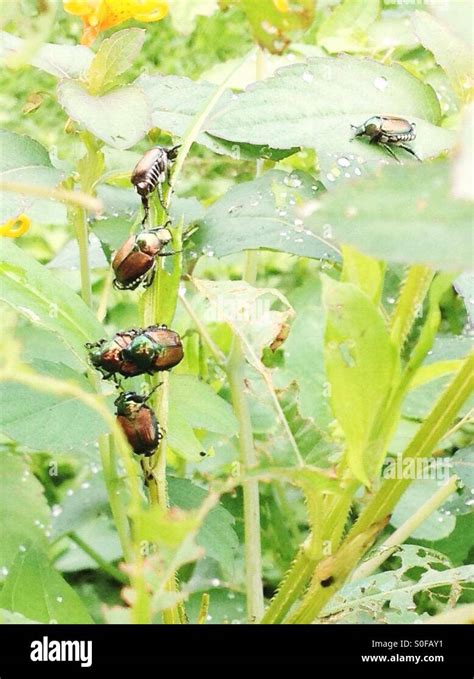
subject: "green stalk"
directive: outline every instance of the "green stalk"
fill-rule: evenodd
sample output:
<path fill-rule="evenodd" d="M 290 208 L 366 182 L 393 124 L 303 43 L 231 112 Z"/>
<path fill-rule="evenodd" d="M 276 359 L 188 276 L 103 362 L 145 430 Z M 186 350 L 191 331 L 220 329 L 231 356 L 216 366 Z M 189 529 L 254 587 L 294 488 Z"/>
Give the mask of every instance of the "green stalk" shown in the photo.
<path fill-rule="evenodd" d="M 88 234 L 88 228 L 85 209 L 79 207 L 74 209 L 73 216 L 73 220 L 79 252 L 81 291 L 81 296 L 86 305 L 92 308 L 92 296 L 89 257 Z"/>
<path fill-rule="evenodd" d="M 353 494 L 358 484 L 351 482 L 344 494 L 332 499 L 332 503 L 322 521 L 321 533 L 319 537 L 314 536 L 306 541 L 300 549 L 292 565 L 286 574 L 277 592 L 262 619 L 262 624 L 277 624 L 282 623 L 286 615 L 297 600 L 303 593 L 318 563 L 323 558 L 323 548 L 330 540 L 331 552 L 337 547 L 342 536 L 347 517 L 352 501 Z"/>
<path fill-rule="evenodd" d="M 259 622 L 264 612 L 261 551 L 259 488 L 257 479 L 248 478 L 242 483 L 243 491 L 245 539 L 245 572 L 247 599 L 247 615 L 249 622 Z M 226 369 L 231 395 L 234 412 L 238 421 L 241 470 L 241 474 L 245 475 L 247 471 L 256 466 L 257 460 L 254 445 L 251 418 L 247 399 L 245 393 L 245 362 L 239 338 L 235 337 L 233 346 Z"/>
<path fill-rule="evenodd" d="M 459 410 L 472 393 L 474 368 L 474 353 L 465 360 L 452 382 L 440 397 L 429 415 L 422 424 L 402 455 L 402 460 L 411 460 L 428 457 L 438 442 L 446 433 Z M 370 539 L 364 547 L 365 552 L 369 548 L 376 536 L 373 531 L 382 529 L 403 494 L 411 482 L 411 479 L 386 479 L 372 500 L 365 509 L 341 546 L 340 551 L 344 553 L 344 573 L 347 577 L 357 564 L 363 554 L 360 550 L 348 551 L 350 545 L 355 543 L 359 538 L 363 540 L 365 535 L 369 535 Z M 312 623 L 335 592 L 344 584 L 345 578 L 342 573 L 331 587 L 322 587 L 318 582 L 308 591 L 297 610 L 293 615 L 290 622 L 301 624 Z M 334 557 L 337 564 L 338 551 Z"/>
<path fill-rule="evenodd" d="M 79 546 L 81 550 L 93 559 L 98 565 L 102 571 L 121 584 L 128 584 L 129 581 L 126 575 L 105 560 L 91 547 L 75 533 L 73 531 L 67 535 L 71 540 Z"/>
<path fill-rule="evenodd" d="M 109 446 L 110 438 L 107 434 L 99 437 L 99 449 L 103 471 L 110 507 L 121 545 L 124 558 L 126 562 L 133 562 L 133 548 L 130 535 L 130 529 L 126 509 L 122 501 L 121 494 L 117 495 L 117 479 L 115 457 Z"/>

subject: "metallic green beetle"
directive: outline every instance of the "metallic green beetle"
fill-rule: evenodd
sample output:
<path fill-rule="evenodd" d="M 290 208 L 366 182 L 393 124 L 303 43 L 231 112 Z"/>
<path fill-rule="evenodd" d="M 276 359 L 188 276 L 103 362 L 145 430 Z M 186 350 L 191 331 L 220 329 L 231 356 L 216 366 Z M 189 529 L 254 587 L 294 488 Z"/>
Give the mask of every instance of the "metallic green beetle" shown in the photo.
<path fill-rule="evenodd" d="M 381 146 L 398 162 L 400 162 L 392 148 L 394 146 L 402 148 L 419 160 L 421 160 L 407 142 L 413 141 L 416 137 L 416 124 L 399 117 L 393 116 L 384 116 L 380 115 L 371 117 L 360 126 L 350 125 L 354 132 L 354 138 L 364 136 L 368 137 L 371 143 L 375 143 Z"/>

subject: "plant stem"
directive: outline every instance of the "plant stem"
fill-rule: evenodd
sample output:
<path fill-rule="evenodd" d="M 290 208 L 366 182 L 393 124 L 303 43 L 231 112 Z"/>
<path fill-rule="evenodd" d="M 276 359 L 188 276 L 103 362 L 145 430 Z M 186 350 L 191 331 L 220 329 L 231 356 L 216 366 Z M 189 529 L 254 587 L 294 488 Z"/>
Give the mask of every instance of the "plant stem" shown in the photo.
<path fill-rule="evenodd" d="M 107 490 L 110 507 L 121 545 L 124 558 L 127 562 L 133 561 L 133 549 L 130 536 L 130 529 L 125 506 L 123 504 L 120 494 L 117 495 L 116 481 L 117 477 L 116 472 L 115 456 L 110 449 L 109 444 L 109 438 L 106 434 L 99 438 L 99 450 L 103 469 L 105 485 Z"/>
<path fill-rule="evenodd" d="M 277 593 L 272 600 L 262 620 L 263 624 L 280 624 L 296 601 L 304 591 L 319 561 L 323 556 L 323 548 L 329 543 L 331 553 L 337 547 L 342 535 L 352 500 L 353 493 L 356 487 L 356 483 L 352 481 L 347 488 L 344 494 L 337 499 L 328 510 L 323 521 L 319 538 L 312 536 L 306 540 L 300 549 L 294 562 L 285 576 Z"/>
<path fill-rule="evenodd" d="M 119 583 L 128 585 L 129 581 L 126 575 L 104 559 L 91 547 L 78 536 L 75 532 L 71 532 L 67 536 L 75 543 L 89 556 L 97 563 L 102 570 Z"/>
<path fill-rule="evenodd" d="M 207 621 L 207 617 L 209 608 L 209 604 L 210 598 L 208 593 L 203 593 L 201 599 L 200 607 L 197 620 L 197 624 L 203 624 Z"/>
<path fill-rule="evenodd" d="M 247 479 L 242 484 L 243 498 L 245 545 L 245 572 L 247 604 L 247 618 L 250 623 L 260 622 L 264 612 L 260 523 L 260 509 L 259 486 L 257 479 Z M 233 406 L 239 425 L 239 436 L 241 473 L 245 475 L 246 471 L 257 465 L 257 459 L 254 444 L 250 411 L 245 392 L 245 358 L 240 339 L 235 335 L 227 366 L 227 373 Z M 249 249 L 245 254 L 245 261 L 243 279 L 251 285 L 255 285 L 257 277 L 257 252 Z M 263 77 L 264 62 L 263 51 L 258 48 L 256 58 L 256 81 Z M 260 176 L 263 168 L 263 160 L 259 159 L 256 166 L 256 177 Z"/>
<path fill-rule="evenodd" d="M 456 489 L 458 477 L 453 476 L 440 488 L 436 492 L 431 498 L 415 511 L 416 512 L 396 530 L 377 550 L 377 555 L 362 563 L 353 573 L 351 577 L 351 581 L 358 580 L 369 576 L 404 542 L 433 512 L 437 510 Z"/>
<path fill-rule="evenodd" d="M 262 576 L 259 491 L 258 480 L 250 478 L 243 482 L 244 521 L 245 531 L 245 570 L 247 601 L 247 616 L 250 623 L 260 621 L 264 611 Z M 257 464 L 257 459 L 254 446 L 251 418 L 245 391 L 245 361 L 238 337 L 234 337 L 234 341 L 226 370 L 230 387 L 234 412 L 238 420 L 241 470 L 242 475 Z"/>
<path fill-rule="evenodd" d="M 85 210 L 81 207 L 74 210 L 74 224 L 79 251 L 81 290 L 81 295 L 84 302 L 90 307 L 92 306 L 92 297 L 90 271 L 88 241 L 88 229 Z"/>

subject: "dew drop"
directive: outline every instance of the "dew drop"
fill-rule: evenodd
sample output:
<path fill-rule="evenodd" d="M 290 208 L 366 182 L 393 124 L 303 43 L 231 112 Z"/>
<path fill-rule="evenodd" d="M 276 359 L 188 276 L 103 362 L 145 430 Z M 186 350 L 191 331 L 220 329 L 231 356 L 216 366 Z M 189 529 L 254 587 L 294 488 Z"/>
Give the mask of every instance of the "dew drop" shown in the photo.
<path fill-rule="evenodd" d="M 214 587 L 219 587 L 220 583 L 221 584 L 219 579 L 217 578 L 213 578 L 211 581 L 211 585 Z"/>
<path fill-rule="evenodd" d="M 300 178 L 293 174 L 288 174 L 290 175 L 285 176 L 284 181 L 283 179 L 284 184 L 292 188 L 296 188 L 300 187 L 302 183 L 301 179 Z"/>
<path fill-rule="evenodd" d="M 81 484 L 81 489 L 86 489 L 90 488 L 90 484 L 89 482 L 85 482 Z"/>
<path fill-rule="evenodd" d="M 355 174 L 358 176 L 360 176 L 362 174 L 360 168 L 355 168 L 354 173 Z"/>
<path fill-rule="evenodd" d="M 58 624 L 58 621 L 55 619 L 50 619 L 49 622 L 49 624 Z"/>
<path fill-rule="evenodd" d="M 208 621 L 212 621 L 212 617 L 211 615 L 207 615 L 207 616 L 206 620 Z"/>
<path fill-rule="evenodd" d="M 308 71 L 305 71 L 303 74 L 302 78 L 305 82 L 309 83 L 313 81 L 314 77 L 312 73 Z"/>
<path fill-rule="evenodd" d="M 331 173 L 327 173 L 326 177 L 328 181 L 333 182 L 335 181 L 335 176 Z"/>
<path fill-rule="evenodd" d="M 0 572 L 3 576 L 7 576 L 9 572 L 9 569 L 5 566 L 4 566 L 0 569 Z"/>
<path fill-rule="evenodd" d="M 19 551 L 24 553 L 25 551 L 26 553 L 26 549 L 25 545 L 21 544 L 20 546 L 19 544 Z"/>
<path fill-rule="evenodd" d="M 62 596 L 58 596 L 57 595 L 56 600 L 58 603 L 62 603 L 63 602 L 63 598 Z"/>
<path fill-rule="evenodd" d="M 373 82 L 374 86 L 380 91 L 384 91 L 388 85 L 388 81 L 386 77 L 382 76 L 378 76 Z"/>
<path fill-rule="evenodd" d="M 303 232 L 304 231 L 303 220 L 299 218 L 295 218 L 294 221 L 294 227 L 295 231 L 299 232 Z"/>
<path fill-rule="evenodd" d="M 346 157 L 342 156 L 344 157 L 339 158 L 337 162 L 341 167 L 349 167 L 350 165 L 350 160 Z"/>
<path fill-rule="evenodd" d="M 74 494 L 74 490 L 73 489 L 69 489 L 68 491 L 67 489 L 66 495 L 70 497 L 71 496 Z"/>

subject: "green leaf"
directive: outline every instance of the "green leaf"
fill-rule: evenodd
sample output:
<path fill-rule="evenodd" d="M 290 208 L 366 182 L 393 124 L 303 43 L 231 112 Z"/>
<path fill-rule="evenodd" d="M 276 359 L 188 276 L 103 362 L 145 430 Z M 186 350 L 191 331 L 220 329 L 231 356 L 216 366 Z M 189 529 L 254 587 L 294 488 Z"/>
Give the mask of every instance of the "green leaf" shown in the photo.
<path fill-rule="evenodd" d="M 471 244 L 472 208 L 470 203 L 452 198 L 450 190 L 450 168 L 446 161 L 416 165 L 387 167 L 378 175 L 339 187 L 323 196 L 320 202 L 312 206 L 308 205 L 309 213 L 313 207 L 317 210 L 305 220 L 304 227 L 321 236 L 330 223 L 332 237 L 335 243 L 350 243 L 367 255 L 392 262 L 407 263 L 425 263 L 436 269 L 451 271 L 472 268 Z"/>
<path fill-rule="evenodd" d="M 122 548 L 112 519 L 107 516 L 100 516 L 85 522 L 75 530 L 78 537 L 95 551 L 104 561 L 110 563 L 122 559 Z M 56 569 L 64 573 L 86 570 L 98 569 L 99 565 L 74 542 L 68 538 L 60 544 L 64 550 L 54 564 Z"/>
<path fill-rule="evenodd" d="M 146 34 L 145 29 L 131 28 L 116 32 L 103 41 L 89 68 L 87 75 L 89 90 L 92 95 L 102 94 L 113 86 L 120 75 L 130 68 L 142 48 Z"/>
<path fill-rule="evenodd" d="M 178 454 L 190 460 L 199 460 L 203 446 L 194 434 L 193 429 L 201 429 L 229 436 L 236 434 L 238 427 L 237 422 L 230 405 L 214 392 L 212 388 L 204 382 L 191 375 L 181 375 L 171 374 L 170 379 L 170 407 L 168 425 L 168 435 L 171 448 Z"/>
<path fill-rule="evenodd" d="M 458 98 L 462 102 L 468 101 L 472 98 L 473 90 L 473 81 L 474 75 L 471 51 L 467 45 L 436 18 L 424 11 L 416 11 L 412 17 L 412 22 L 417 35 L 424 47 L 432 52 L 437 62 L 445 71 Z"/>
<path fill-rule="evenodd" d="M 138 143 L 152 126 L 150 114 L 147 101 L 141 89 L 135 85 L 126 86 L 114 89 L 101 96 L 92 96 L 78 82 L 64 80 L 59 83 L 57 91 L 60 103 L 72 120 L 81 124 L 96 136 L 107 144 L 117 149 L 126 149 Z"/>
<path fill-rule="evenodd" d="M 2 452 L 0 456 L 0 482 L 2 490 L 0 494 L 0 511 L 2 518 L 2 539 L 0 543 L 0 576 L 5 575 L 17 554 L 22 553 L 26 550 L 26 545 L 33 544 L 40 550 L 45 551 L 47 547 L 47 541 L 45 531 L 50 525 L 50 510 L 43 493 L 43 486 L 30 471 L 24 459 L 20 456 Z"/>
<path fill-rule="evenodd" d="M 74 78 L 81 77 L 87 70 L 94 56 L 93 51 L 87 47 L 82 45 L 56 44 L 47 43 L 40 46 L 31 56 L 30 63 L 34 66 L 54 76 L 61 78 L 65 77 Z M 6 32 L 1 31 L 0 36 L 0 57 L 6 60 L 11 55 L 21 54 L 24 58 L 27 41 Z"/>
<path fill-rule="evenodd" d="M 211 205 L 203 217 L 198 234 L 193 239 L 200 246 L 219 257 L 249 249 L 270 249 L 307 257 L 339 259 L 339 252 L 332 242 L 303 228 L 303 221 L 298 215 L 298 208 L 304 200 L 311 200 L 322 191 L 322 185 L 306 173 L 294 171 L 290 175 L 274 169 L 255 180 L 235 185 L 221 198 Z"/>
<path fill-rule="evenodd" d="M 312 418 L 302 418 L 300 410 L 300 393 L 293 381 L 284 392 L 279 394 L 279 399 L 286 419 L 297 444 L 298 449 L 307 464 L 322 467 L 327 467 L 331 465 L 330 457 L 336 453 L 334 444 L 330 441 L 327 432 L 319 427 Z M 291 464 L 294 458 L 288 447 L 286 435 L 276 440 L 272 445 L 272 458 L 276 461 L 282 458 L 284 464 Z M 311 383 L 314 383 L 314 375 Z"/>
<path fill-rule="evenodd" d="M 283 294 L 275 288 L 257 288 L 244 281 L 210 281 L 196 278 L 192 281 L 200 296 L 207 301 L 208 307 L 205 320 L 210 323 L 217 322 L 228 324 L 232 330 L 242 340 L 242 349 L 249 364 L 258 371 L 262 373 L 266 370 L 260 361 L 265 348 L 270 347 L 273 342 L 286 327 L 288 321 L 293 314 L 291 306 Z M 281 310 L 273 308 L 276 302 Z"/>
<path fill-rule="evenodd" d="M 81 298 L 56 277 L 53 273 L 40 264 L 26 252 L 5 238 L 1 250 L 0 269 L 3 279 L 0 288 L 0 298 L 32 323 L 52 332 L 69 347 L 85 366 L 86 364 L 86 353 L 84 347 L 85 342 L 97 340 L 104 334 L 103 328 Z"/>
<path fill-rule="evenodd" d="M 397 505 L 390 519 L 392 525 L 397 528 L 407 521 L 422 505 L 426 503 L 439 488 L 442 482 L 434 479 L 421 479 L 412 481 Z M 454 530 L 456 522 L 456 517 L 451 515 L 446 515 L 446 513 L 437 509 L 419 526 L 410 534 L 413 539 L 435 540 L 446 538 Z"/>
<path fill-rule="evenodd" d="M 44 623 L 75 624 L 91 624 L 92 620 L 82 602 L 75 592 L 51 566 L 46 555 L 31 546 L 26 552 L 18 554 L 13 564 L 0 595 L 0 607 L 12 611 L 17 612 L 29 619 Z"/>
<path fill-rule="evenodd" d="M 473 513 L 474 497 L 474 445 L 457 451 L 450 460 L 452 473 L 459 477 L 459 487 L 456 494 L 453 494 L 449 500 L 443 505 L 442 510 L 447 514 L 455 513 L 457 516 Z"/>
<path fill-rule="evenodd" d="M 349 467 L 358 479 L 367 484 L 379 470 L 385 451 L 376 437 L 372 438 L 372 428 L 383 411 L 392 387 L 400 371 L 398 354 L 391 342 L 381 314 L 365 294 L 350 283 L 339 283 L 325 276 L 323 280 L 323 303 L 327 316 L 325 339 L 325 359 L 326 371 L 331 390 L 330 401 L 333 412 L 345 434 Z"/>
<path fill-rule="evenodd" d="M 238 429 L 238 424 L 230 404 L 219 396 L 215 392 L 208 384 L 191 375 L 185 375 L 171 374 L 170 379 L 170 411 L 178 410 L 191 427 L 198 429 L 203 429 L 230 436 L 234 435 Z"/>
<path fill-rule="evenodd" d="M 337 5 L 321 25 L 317 34 L 318 43 L 331 53 L 348 52 L 357 52 L 365 47 L 367 40 L 367 30 L 375 21 L 378 17 L 380 12 L 380 0 L 345 0 L 341 4 Z"/>
<path fill-rule="evenodd" d="M 108 497 L 102 474 L 95 474 L 82 483 L 80 487 L 74 490 L 70 489 L 70 493 L 65 495 L 56 509 L 52 523 L 52 533 L 54 540 L 70 532 L 77 530 L 87 523 L 96 518 L 103 515 L 109 515 L 110 511 L 108 503 Z"/>
<path fill-rule="evenodd" d="M 376 306 L 380 302 L 384 280 L 385 267 L 383 263 L 361 253 L 355 249 L 348 246 L 343 246 L 342 250 L 343 256 L 343 268 L 340 281 L 352 283 L 366 294 Z"/>
<path fill-rule="evenodd" d="M 470 513 L 461 515 L 457 518 L 455 528 L 448 537 L 441 540 L 433 541 L 419 541 L 420 544 L 431 548 L 435 548 L 440 552 L 446 555 L 454 565 L 461 565 L 464 563 L 472 563 L 472 558 L 470 558 L 470 552 L 472 555 L 473 549 L 472 544 L 466 540 L 466 535 L 472 535 L 474 532 L 474 513 Z"/>
<path fill-rule="evenodd" d="M 27 167 L 35 167 L 39 166 L 52 168 L 51 160 L 47 151 L 42 145 L 33 139 L 27 136 L 21 135 L 5 130 L 0 130 L 0 143 L 1 147 L 0 164 L 0 171 L 4 172 L 10 170 Z"/>
<path fill-rule="evenodd" d="M 52 188 L 56 187 L 63 178 L 62 172 L 52 167 L 48 152 L 39 143 L 28 137 L 0 129 L 0 179 L 6 182 L 19 183 L 35 187 Z M 0 222 L 2 223 L 23 213 L 39 224 L 66 224 L 66 207 L 59 203 L 29 195 L 4 190 L 0 207 Z"/>
<path fill-rule="evenodd" d="M 203 445 L 197 437 L 192 428 L 178 411 L 175 410 L 169 413 L 168 424 L 168 439 L 170 447 L 181 457 L 187 460 L 196 462 L 201 459 L 201 454 L 203 452 Z"/>
<path fill-rule="evenodd" d="M 338 178 L 352 178 L 373 165 L 376 160 L 391 160 L 384 149 L 360 139 L 352 140 L 351 125 L 360 125 L 370 117 L 383 111 L 404 117 L 416 123 L 418 132 L 413 148 L 421 158 L 436 156 L 442 151 L 452 145 L 454 134 L 437 126 L 441 116 L 439 104 L 434 91 L 398 65 L 386 66 L 374 61 L 344 56 L 336 58 L 317 58 L 279 70 L 273 77 L 256 84 L 223 106 L 216 109 L 207 122 L 206 131 L 214 136 L 236 142 L 243 142 L 287 148 L 300 145 L 315 148 L 325 183 L 331 184 Z"/>
<path fill-rule="evenodd" d="M 137 79 L 136 83 L 144 93 L 151 109 L 153 126 L 166 130 L 174 135 L 183 136 L 198 112 L 203 109 L 218 86 L 205 82 L 196 82 L 187 78 L 175 76 L 148 75 L 144 74 Z M 287 147 L 283 150 L 277 150 L 267 144 L 238 144 L 215 138 L 203 131 L 198 136 L 196 141 L 218 154 L 228 155 L 236 159 L 253 159 L 261 157 L 277 161 L 293 153 L 299 149 Z M 234 96 L 230 90 L 226 90 L 213 109 L 215 111 L 232 101 Z"/>
<path fill-rule="evenodd" d="M 204 548 L 206 557 L 212 558 L 220 563 L 227 573 L 232 574 L 233 570 L 236 551 L 238 547 L 238 539 L 233 526 L 235 518 L 223 507 L 219 504 L 209 512 L 199 530 L 196 540 L 197 544 Z M 207 492 L 189 480 L 171 477 L 167 480 L 171 506 L 175 505 L 185 510 L 189 510 L 197 508 L 201 505 L 207 496 Z"/>
<path fill-rule="evenodd" d="M 346 620 L 346 615 L 356 611 L 359 615 L 365 612 L 370 614 L 369 621 L 378 623 L 401 622 L 400 615 L 410 611 L 416 612 L 417 606 L 414 596 L 420 592 L 429 591 L 442 586 L 451 586 L 453 599 L 449 598 L 449 605 L 453 606 L 461 591 L 462 584 L 470 582 L 474 576 L 474 567 L 470 566 L 451 568 L 448 560 L 439 552 L 413 545 L 402 545 L 397 552 L 397 557 L 402 560 L 399 568 L 374 575 L 364 579 L 346 584 L 331 600 L 324 610 L 324 616 L 339 614 L 344 614 L 344 622 L 362 622 L 358 618 Z M 415 579 L 412 573 L 416 568 L 418 573 Z"/>
<path fill-rule="evenodd" d="M 276 368 L 274 372 L 274 385 L 280 388 L 286 387 L 295 379 L 299 387 L 299 407 L 302 417 L 313 419 L 316 426 L 321 430 L 325 431 L 333 418 L 328 405 L 328 386 L 325 372 L 323 356 L 324 317 L 321 301 L 321 285 L 319 279 L 307 279 L 301 287 L 296 290 L 290 300 L 296 311 L 296 318 L 292 321 L 291 332 L 284 345 L 284 353 L 285 361 L 284 366 Z"/>
<path fill-rule="evenodd" d="M 18 443 L 36 451 L 46 450 L 57 453 L 72 452 L 82 455 L 86 446 L 96 441 L 98 436 L 107 432 L 108 428 L 103 419 L 94 411 L 75 398 L 38 391 L 12 381 L 7 381 L 0 384 L 0 425 L 3 433 Z M 64 365 L 45 361 L 36 361 L 33 365 L 40 373 L 56 379 L 75 383 L 85 392 L 91 392 L 91 387 L 87 379 L 82 375 Z"/>

